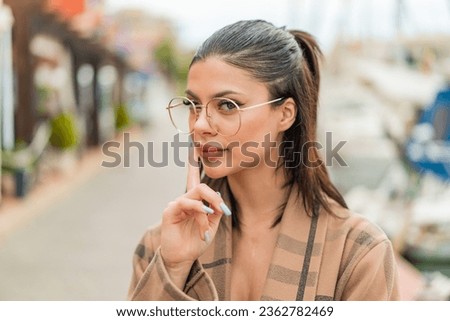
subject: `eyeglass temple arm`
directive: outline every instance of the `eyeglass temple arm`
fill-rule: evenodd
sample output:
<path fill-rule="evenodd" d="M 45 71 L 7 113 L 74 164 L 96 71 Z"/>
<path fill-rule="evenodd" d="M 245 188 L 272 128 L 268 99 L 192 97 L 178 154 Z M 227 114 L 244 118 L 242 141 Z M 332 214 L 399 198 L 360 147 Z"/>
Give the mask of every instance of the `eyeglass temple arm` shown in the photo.
<path fill-rule="evenodd" d="M 247 107 L 240 109 L 240 111 L 244 111 L 253 109 L 259 107 L 269 104 L 277 102 L 282 100 L 286 98 L 282 97 L 280 98 L 279 98 L 266 102 L 255 105 L 248 107 Z"/>

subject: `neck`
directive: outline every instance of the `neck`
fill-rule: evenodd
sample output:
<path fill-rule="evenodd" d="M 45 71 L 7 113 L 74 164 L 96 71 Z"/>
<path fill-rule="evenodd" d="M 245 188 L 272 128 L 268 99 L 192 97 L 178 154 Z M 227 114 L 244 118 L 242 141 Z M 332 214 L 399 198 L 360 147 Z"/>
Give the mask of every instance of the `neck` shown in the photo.
<path fill-rule="evenodd" d="M 271 227 L 275 219 L 279 214 L 280 206 L 284 204 L 287 200 L 289 189 L 283 187 L 286 182 L 286 178 L 283 169 L 277 169 L 265 166 L 264 167 L 247 169 L 233 175 L 228 176 L 228 181 L 231 190 L 238 204 L 238 209 L 240 217 L 240 222 L 243 227 L 247 226 L 252 227 L 264 225 L 263 226 Z"/>

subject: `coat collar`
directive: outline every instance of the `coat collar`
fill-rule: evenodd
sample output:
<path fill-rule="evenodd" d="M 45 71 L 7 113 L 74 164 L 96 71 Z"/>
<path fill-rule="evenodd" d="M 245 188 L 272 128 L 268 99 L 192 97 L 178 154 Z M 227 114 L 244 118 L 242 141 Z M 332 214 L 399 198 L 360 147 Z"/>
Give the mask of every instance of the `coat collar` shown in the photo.
<path fill-rule="evenodd" d="M 306 300 L 315 300 L 317 293 L 317 280 L 322 260 L 322 250 L 326 235 L 327 215 L 309 216 L 306 212 L 296 190 L 292 190 L 290 194 L 281 222 L 279 233 L 263 290 L 261 300 L 281 300 L 285 301 Z M 232 229 L 231 218 L 223 216 L 220 225 L 213 243 L 199 260 L 207 272 L 214 281 L 220 300 L 230 300 L 230 284 L 232 257 Z M 225 201 L 229 203 L 229 196 L 225 188 L 220 190 Z"/>

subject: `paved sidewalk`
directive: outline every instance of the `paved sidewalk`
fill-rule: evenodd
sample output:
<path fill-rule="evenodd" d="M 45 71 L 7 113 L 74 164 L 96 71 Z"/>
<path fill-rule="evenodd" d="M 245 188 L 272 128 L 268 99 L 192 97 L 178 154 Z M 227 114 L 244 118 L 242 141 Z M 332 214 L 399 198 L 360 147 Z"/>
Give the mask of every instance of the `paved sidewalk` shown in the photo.
<path fill-rule="evenodd" d="M 126 168 L 122 166 L 112 169 L 101 167 L 102 160 L 112 161 L 97 151 L 88 156 L 73 175 L 42 190 L 10 208 L 8 213 L 0 214 L 0 296 L 0 300 L 120 300 L 125 299 L 131 274 L 131 261 L 134 248 L 148 225 L 155 224 L 160 218 L 161 213 L 168 202 L 184 191 L 185 169 L 173 166 L 158 169 L 147 164 L 141 169 L 138 165 L 137 148 L 131 148 L 131 167 Z M 153 111 L 153 121 L 147 130 L 131 133 L 131 141 L 139 141 L 146 146 L 149 141 L 153 142 L 153 159 L 162 160 L 162 142 L 173 140 L 174 134 L 164 108 L 171 93 L 165 82 L 157 81 L 151 86 L 149 103 Z M 145 146 L 146 155 L 149 149 Z"/>

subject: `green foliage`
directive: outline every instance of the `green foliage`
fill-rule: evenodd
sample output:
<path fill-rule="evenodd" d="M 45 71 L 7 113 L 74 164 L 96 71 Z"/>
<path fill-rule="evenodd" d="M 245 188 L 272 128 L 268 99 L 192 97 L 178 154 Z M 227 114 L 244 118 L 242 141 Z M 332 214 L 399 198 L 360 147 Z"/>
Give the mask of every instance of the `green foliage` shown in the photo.
<path fill-rule="evenodd" d="M 176 88 L 177 92 L 184 92 L 186 88 L 187 77 L 192 56 L 191 54 L 183 54 L 178 56 L 177 63 L 176 85 Z"/>
<path fill-rule="evenodd" d="M 121 130 L 126 128 L 130 126 L 131 124 L 131 118 L 129 114 L 128 108 L 124 105 L 119 105 L 115 110 L 115 126 L 117 130 Z"/>
<path fill-rule="evenodd" d="M 160 69 L 170 78 L 176 77 L 177 72 L 176 49 L 174 45 L 173 40 L 169 38 L 166 38 L 160 42 L 158 46 L 154 50 L 154 56 L 155 60 L 159 66 Z"/>
<path fill-rule="evenodd" d="M 190 63 L 193 55 L 193 53 L 180 50 L 177 45 L 175 39 L 168 37 L 161 41 L 158 46 L 154 49 L 153 56 L 159 68 L 167 77 L 171 81 L 175 84 L 177 91 L 182 92 L 186 89 L 186 81 Z"/>
<path fill-rule="evenodd" d="M 79 134 L 76 125 L 75 118 L 72 114 L 66 113 L 62 113 L 50 120 L 51 129 L 50 144 L 55 147 L 61 149 L 69 149 L 74 147 L 78 144 L 79 138 Z"/>
<path fill-rule="evenodd" d="M 26 148 L 27 147 L 27 143 L 22 139 L 19 138 L 17 139 L 16 140 L 14 148 L 14 151 L 18 151 Z"/>

